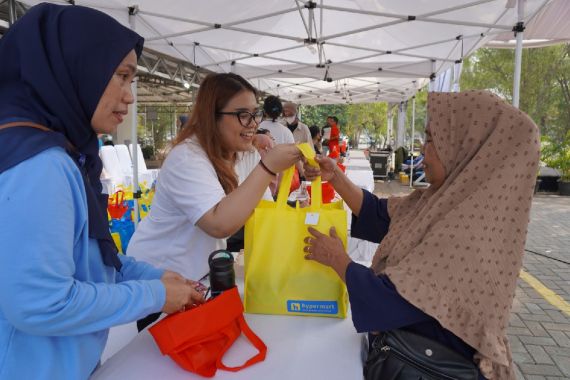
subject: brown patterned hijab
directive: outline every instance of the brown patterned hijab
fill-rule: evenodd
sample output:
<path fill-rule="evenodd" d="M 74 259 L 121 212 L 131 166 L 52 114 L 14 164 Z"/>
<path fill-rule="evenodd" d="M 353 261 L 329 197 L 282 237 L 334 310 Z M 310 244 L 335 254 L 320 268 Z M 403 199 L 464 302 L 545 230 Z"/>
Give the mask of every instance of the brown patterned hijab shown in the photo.
<path fill-rule="evenodd" d="M 439 321 L 442 326 L 455 334 L 477 351 L 475 358 L 484 376 L 490 379 L 515 379 L 511 355 L 506 333 L 518 275 L 521 268 L 533 191 L 537 172 L 540 146 L 538 129 L 528 116 L 491 93 L 483 91 L 472 91 L 460 93 L 430 93 L 428 100 L 428 118 L 435 147 L 446 171 L 445 183 L 438 189 L 417 190 L 404 198 L 390 198 L 388 203 L 391 220 L 390 228 L 374 257 L 372 267 L 376 273 L 386 273 L 404 298 Z"/>

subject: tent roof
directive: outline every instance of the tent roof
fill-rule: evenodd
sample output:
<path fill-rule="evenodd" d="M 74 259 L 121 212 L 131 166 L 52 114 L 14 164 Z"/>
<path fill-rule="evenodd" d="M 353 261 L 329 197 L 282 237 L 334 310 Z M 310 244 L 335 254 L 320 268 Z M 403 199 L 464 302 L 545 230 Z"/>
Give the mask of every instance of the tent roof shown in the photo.
<path fill-rule="evenodd" d="M 567 21 L 570 20 L 570 2 L 567 0 L 553 0 L 546 6 L 539 11 L 528 23 L 524 32 L 524 47 L 541 47 L 570 41 L 570 23 Z M 513 37 L 512 33 L 503 33 L 494 37 L 487 45 L 488 47 L 505 48 L 513 48 L 516 42 Z"/>
<path fill-rule="evenodd" d="M 95 7 L 113 16 L 125 25 L 129 25 L 129 11 L 134 14 L 134 29 L 146 39 L 145 47 L 199 67 L 198 71 L 234 72 L 246 77 L 259 89 L 302 104 L 387 101 L 400 102 L 410 97 L 432 77 L 444 71 L 498 35 L 510 35 L 517 20 L 516 0 L 420 0 L 412 1 L 390 0 L 318 0 L 314 2 L 298 0 L 218 0 L 214 1 L 146 0 L 75 0 L 75 4 Z M 525 0 L 525 21 L 544 8 L 551 0 Z M 180 81 L 191 81 L 192 74 L 180 74 Z M 35 4 L 40 1 L 28 0 L 26 4 Z"/>

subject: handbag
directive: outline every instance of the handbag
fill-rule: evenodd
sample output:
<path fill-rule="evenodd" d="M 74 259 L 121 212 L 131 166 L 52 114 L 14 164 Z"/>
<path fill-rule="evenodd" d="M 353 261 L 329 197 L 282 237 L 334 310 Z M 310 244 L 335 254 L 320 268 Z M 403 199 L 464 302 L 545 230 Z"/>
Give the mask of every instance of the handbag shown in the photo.
<path fill-rule="evenodd" d="M 369 353 L 364 366 L 364 380 L 477 380 L 479 375 L 478 370 L 474 362 L 438 342 L 403 329 L 396 329 L 376 335 L 369 348 Z"/>
<path fill-rule="evenodd" d="M 264 360 L 267 352 L 267 347 L 248 326 L 243 316 L 243 306 L 236 286 L 203 304 L 183 312 L 170 315 L 148 329 L 163 355 L 169 355 L 179 366 L 188 371 L 207 377 L 213 377 L 218 369 L 235 372 Z M 242 333 L 257 348 L 258 352 L 241 366 L 229 367 L 223 364 L 223 356 L 235 341 Z"/>
<path fill-rule="evenodd" d="M 348 298 L 345 285 L 333 269 L 305 259 L 304 238 L 309 235 L 308 230 L 309 225 L 326 234 L 334 226 L 345 248 L 347 239 L 347 217 L 342 201 L 326 204 L 322 204 L 322 190 L 320 177 L 312 182 L 311 206 L 304 208 L 297 207 L 293 208 L 287 205 L 288 190 L 293 176 L 294 167 L 285 170 L 276 202 L 262 200 L 255 209 L 245 226 L 244 258 L 245 262 L 245 287 L 244 304 L 247 313 L 311 316 L 342 318 L 346 317 Z M 307 143 L 298 145 L 309 162 L 314 158 L 314 153 Z"/>

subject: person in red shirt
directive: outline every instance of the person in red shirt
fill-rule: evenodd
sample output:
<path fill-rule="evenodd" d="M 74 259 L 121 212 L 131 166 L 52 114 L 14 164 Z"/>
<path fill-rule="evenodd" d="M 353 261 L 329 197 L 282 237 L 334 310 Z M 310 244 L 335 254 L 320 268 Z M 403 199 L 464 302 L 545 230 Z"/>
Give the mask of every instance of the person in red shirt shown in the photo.
<path fill-rule="evenodd" d="M 347 141 L 343 139 L 340 145 L 340 153 L 341 157 L 346 157 L 347 147 Z"/>
<path fill-rule="evenodd" d="M 329 153 L 330 152 L 340 152 L 339 145 L 340 129 L 339 131 L 338 124 L 338 118 L 334 116 L 330 116 L 328 117 L 327 118 L 327 123 L 330 127 L 330 136 L 328 140 Z"/>

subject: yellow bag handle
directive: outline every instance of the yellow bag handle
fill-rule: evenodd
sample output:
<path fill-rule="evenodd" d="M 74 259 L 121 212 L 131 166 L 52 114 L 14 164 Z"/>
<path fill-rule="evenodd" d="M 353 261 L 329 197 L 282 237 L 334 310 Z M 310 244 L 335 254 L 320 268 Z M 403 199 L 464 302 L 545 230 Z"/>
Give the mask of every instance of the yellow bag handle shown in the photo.
<path fill-rule="evenodd" d="M 283 172 L 283 176 L 278 191 L 277 204 L 277 208 L 287 208 L 287 200 L 289 195 L 289 191 L 294 174 L 295 164 Z M 321 177 L 319 176 L 311 182 L 311 201 L 310 210 L 314 211 L 320 209 L 322 205 L 322 194 Z M 315 153 L 308 143 L 302 143 L 296 145 L 311 166 L 319 166 L 315 159 Z"/>

